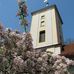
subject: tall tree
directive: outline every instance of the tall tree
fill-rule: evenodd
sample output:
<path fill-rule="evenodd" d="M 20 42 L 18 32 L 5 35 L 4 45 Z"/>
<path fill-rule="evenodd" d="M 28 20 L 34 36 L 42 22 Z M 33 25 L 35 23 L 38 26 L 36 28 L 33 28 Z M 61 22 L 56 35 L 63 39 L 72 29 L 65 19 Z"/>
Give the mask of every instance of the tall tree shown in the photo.
<path fill-rule="evenodd" d="M 25 32 L 27 32 L 27 30 L 28 22 L 26 18 L 27 16 L 27 11 L 26 0 L 17 0 L 19 8 L 17 15 L 18 16 L 19 16 L 20 21 L 21 25 L 25 28 Z"/>

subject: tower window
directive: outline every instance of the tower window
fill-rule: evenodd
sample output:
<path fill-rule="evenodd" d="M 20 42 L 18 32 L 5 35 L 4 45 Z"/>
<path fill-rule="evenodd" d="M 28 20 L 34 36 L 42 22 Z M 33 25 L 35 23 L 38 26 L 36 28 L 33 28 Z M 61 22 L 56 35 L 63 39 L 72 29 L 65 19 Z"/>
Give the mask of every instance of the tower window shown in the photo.
<path fill-rule="evenodd" d="M 44 31 L 40 31 L 39 38 L 39 42 L 45 42 L 45 29 Z"/>
<path fill-rule="evenodd" d="M 42 17 L 41 15 L 41 20 L 46 18 L 45 17 L 44 14 Z"/>
<path fill-rule="evenodd" d="M 45 21 L 41 21 L 41 26 L 42 28 L 45 24 Z"/>
<path fill-rule="evenodd" d="M 46 26 L 45 25 L 45 15 L 42 15 L 41 18 L 41 22 L 40 27 Z"/>

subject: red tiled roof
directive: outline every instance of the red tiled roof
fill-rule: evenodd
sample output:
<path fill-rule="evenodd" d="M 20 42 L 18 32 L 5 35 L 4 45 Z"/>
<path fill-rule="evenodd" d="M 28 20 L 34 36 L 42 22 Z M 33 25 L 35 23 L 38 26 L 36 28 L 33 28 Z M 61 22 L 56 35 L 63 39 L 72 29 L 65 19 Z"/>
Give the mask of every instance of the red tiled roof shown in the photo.
<path fill-rule="evenodd" d="M 73 58 L 74 54 L 74 43 L 66 45 L 63 47 L 64 51 L 61 51 L 63 52 L 59 55 L 66 56 L 70 56 L 71 57 L 72 56 Z"/>

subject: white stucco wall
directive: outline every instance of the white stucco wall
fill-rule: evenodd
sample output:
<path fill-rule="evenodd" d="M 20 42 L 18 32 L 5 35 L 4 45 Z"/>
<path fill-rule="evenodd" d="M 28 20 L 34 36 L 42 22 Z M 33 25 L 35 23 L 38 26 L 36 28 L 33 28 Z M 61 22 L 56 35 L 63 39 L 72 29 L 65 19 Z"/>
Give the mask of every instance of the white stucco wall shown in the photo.
<path fill-rule="evenodd" d="M 38 30 L 37 43 L 37 48 L 46 46 L 51 45 L 52 45 L 52 29 L 51 16 L 51 10 L 46 10 L 48 11 L 45 11 L 39 14 L 39 24 Z M 39 43 L 39 32 L 43 30 L 45 30 L 45 42 Z M 41 21 L 40 18 L 42 15 L 45 15 L 45 26 L 44 27 L 40 27 L 41 22 L 40 21 Z"/>
<path fill-rule="evenodd" d="M 52 52 L 52 54 L 57 55 L 61 53 L 61 47 L 54 47 L 50 48 L 46 48 L 48 49 L 45 51 Z"/>
<path fill-rule="evenodd" d="M 63 43 L 64 39 L 63 41 L 63 36 L 62 25 L 61 21 L 57 13 L 58 12 L 55 12 L 56 16 L 56 22 L 57 30 L 58 34 L 57 32 L 58 37 L 58 41 L 59 43 Z M 60 38 L 60 36 L 61 36 L 61 37 Z"/>
<path fill-rule="evenodd" d="M 57 28 L 56 24 L 56 20 L 55 16 L 56 18 L 55 13 L 55 9 L 53 8 L 51 9 L 50 9 L 40 12 L 37 13 L 32 15 L 32 20 L 31 27 L 31 31 L 30 31 L 32 35 L 34 48 L 37 48 L 46 46 L 51 45 L 58 44 L 58 40 L 57 37 L 58 39 L 57 34 L 57 30 L 56 26 Z M 43 30 L 45 30 L 45 42 L 39 43 L 39 32 Z M 44 15 L 45 15 L 45 27 L 40 27 L 41 21 L 41 16 Z"/>
<path fill-rule="evenodd" d="M 37 37 L 38 33 L 37 35 L 38 31 L 38 22 L 39 24 L 38 19 L 38 15 L 33 15 L 35 16 L 32 16 L 31 28 L 31 32 L 30 30 L 33 41 L 33 45 L 35 49 L 37 42 Z"/>

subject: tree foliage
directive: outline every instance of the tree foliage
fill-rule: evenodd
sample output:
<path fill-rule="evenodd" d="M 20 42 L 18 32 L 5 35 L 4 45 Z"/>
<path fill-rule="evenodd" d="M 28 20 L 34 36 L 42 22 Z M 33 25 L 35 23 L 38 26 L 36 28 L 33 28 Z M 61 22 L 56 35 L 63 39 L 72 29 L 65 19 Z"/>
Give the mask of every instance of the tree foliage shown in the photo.
<path fill-rule="evenodd" d="M 56 56 L 52 55 L 48 52 L 39 50 L 35 50 L 33 47 L 31 34 L 28 32 L 24 34 L 25 33 L 21 33 L 17 31 L 13 31 L 9 29 L 7 29 L 4 31 L 2 26 L 0 26 L 0 74 L 71 74 L 68 71 L 69 65 L 72 65 L 73 63 L 74 62 L 68 59 L 69 58 L 62 57 L 58 55 Z"/>
<path fill-rule="evenodd" d="M 26 33 L 27 31 L 28 22 L 26 16 L 27 18 L 27 8 L 26 1 L 24 0 L 17 0 L 19 8 L 17 15 L 18 17 L 19 15 L 20 24 L 24 27 L 25 31 Z"/>

